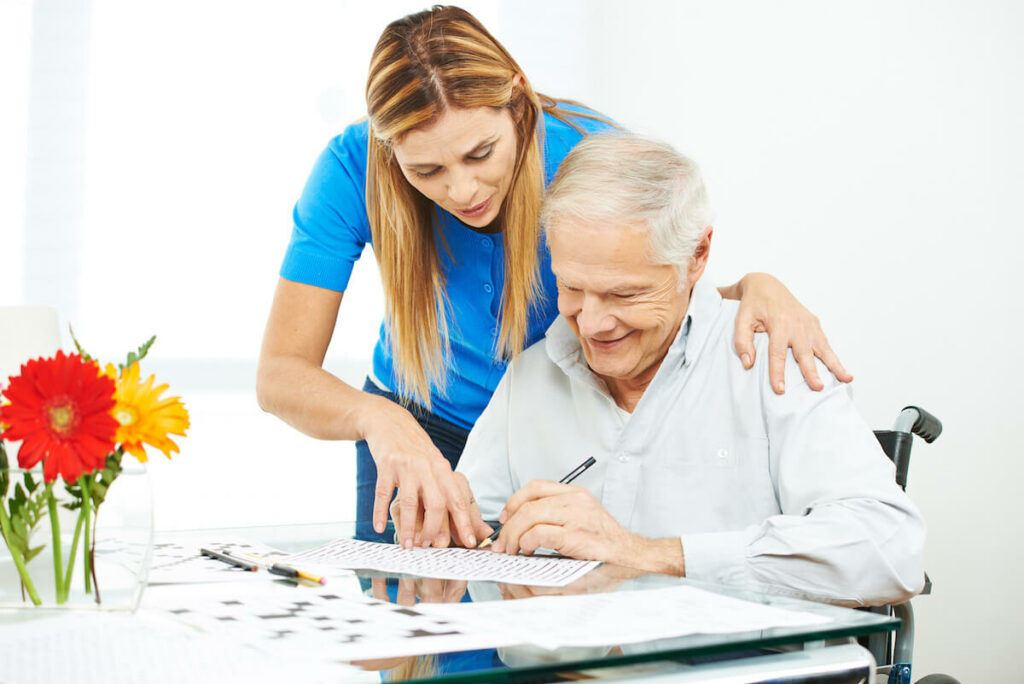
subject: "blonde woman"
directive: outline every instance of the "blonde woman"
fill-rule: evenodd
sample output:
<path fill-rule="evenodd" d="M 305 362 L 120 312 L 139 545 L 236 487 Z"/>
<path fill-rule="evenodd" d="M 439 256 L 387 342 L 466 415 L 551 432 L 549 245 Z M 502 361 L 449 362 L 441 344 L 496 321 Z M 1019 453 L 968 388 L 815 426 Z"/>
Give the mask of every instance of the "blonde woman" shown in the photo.
<path fill-rule="evenodd" d="M 450 528 L 456 542 L 471 546 L 491 531 L 479 516 L 465 480 L 453 473 L 468 432 L 488 401 L 510 358 L 539 338 L 557 315 L 555 282 L 536 218 L 543 190 L 568 152 L 583 136 L 615 125 L 580 104 L 550 99 L 535 92 L 515 61 L 473 16 L 457 7 L 438 7 L 394 21 L 384 31 L 373 52 L 366 91 L 368 119 L 352 125 L 328 144 L 316 163 L 294 211 L 294 228 L 280 273 L 260 356 L 257 390 L 260 406 L 313 438 L 357 441 L 357 537 L 382 540 L 391 499 L 397 486 L 402 520 L 420 520 L 399 530 L 403 546 L 448 544 Z M 773 386 L 782 393 L 782 369 L 787 347 L 792 347 L 810 387 L 821 389 L 812 358 L 817 355 L 841 381 L 851 379 L 830 348 L 816 320 L 773 277 L 750 274 L 721 294 L 743 301 L 737 319 L 737 353 L 745 367 L 753 365 L 753 330 L 767 330 L 771 336 Z M 321 368 L 351 271 L 369 242 L 380 268 L 386 305 L 371 374 L 360 392 Z"/>

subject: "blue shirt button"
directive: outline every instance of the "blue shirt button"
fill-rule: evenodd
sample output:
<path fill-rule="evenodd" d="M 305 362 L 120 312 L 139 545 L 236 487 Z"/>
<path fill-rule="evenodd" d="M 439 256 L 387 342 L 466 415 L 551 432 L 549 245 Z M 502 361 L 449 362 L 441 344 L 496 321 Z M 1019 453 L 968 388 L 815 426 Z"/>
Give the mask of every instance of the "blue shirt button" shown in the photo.
<path fill-rule="evenodd" d="M 487 293 L 491 293 L 493 290 L 492 286 L 488 283 L 484 283 L 484 291 Z"/>
<path fill-rule="evenodd" d="M 489 240 L 486 238 L 480 238 L 480 243 L 483 247 L 488 248 L 492 247 L 493 243 Z"/>

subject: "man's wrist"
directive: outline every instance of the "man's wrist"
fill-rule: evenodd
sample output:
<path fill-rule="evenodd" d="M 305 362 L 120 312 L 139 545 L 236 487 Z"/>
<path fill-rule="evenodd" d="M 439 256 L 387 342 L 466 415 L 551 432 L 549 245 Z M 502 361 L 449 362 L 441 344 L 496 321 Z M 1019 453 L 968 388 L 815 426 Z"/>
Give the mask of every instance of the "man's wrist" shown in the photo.
<path fill-rule="evenodd" d="M 646 571 L 678 576 L 685 576 L 685 561 L 681 541 L 678 537 L 653 539 L 636 536 L 637 541 L 635 553 L 628 561 L 623 564 L 641 568 Z"/>

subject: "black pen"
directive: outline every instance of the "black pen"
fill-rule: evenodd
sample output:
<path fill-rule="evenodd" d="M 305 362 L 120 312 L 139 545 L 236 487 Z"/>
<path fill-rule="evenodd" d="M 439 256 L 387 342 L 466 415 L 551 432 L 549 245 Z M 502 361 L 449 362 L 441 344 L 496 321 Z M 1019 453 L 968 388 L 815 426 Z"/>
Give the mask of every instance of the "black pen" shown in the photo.
<path fill-rule="evenodd" d="M 302 571 L 287 565 L 276 563 L 272 563 L 266 568 L 270 573 L 294 579 L 302 579 L 323 585 L 327 583 L 325 578 Z"/>
<path fill-rule="evenodd" d="M 204 548 L 200 548 L 201 555 L 209 557 L 248 571 L 257 571 L 259 566 L 226 553 L 219 552 Z"/>
<path fill-rule="evenodd" d="M 569 484 L 580 475 L 596 463 L 595 457 L 591 457 L 571 471 L 558 482 L 564 484 Z M 489 547 L 498 537 L 502 528 L 502 524 L 498 523 L 492 534 L 480 543 L 476 548 L 481 549 Z"/>

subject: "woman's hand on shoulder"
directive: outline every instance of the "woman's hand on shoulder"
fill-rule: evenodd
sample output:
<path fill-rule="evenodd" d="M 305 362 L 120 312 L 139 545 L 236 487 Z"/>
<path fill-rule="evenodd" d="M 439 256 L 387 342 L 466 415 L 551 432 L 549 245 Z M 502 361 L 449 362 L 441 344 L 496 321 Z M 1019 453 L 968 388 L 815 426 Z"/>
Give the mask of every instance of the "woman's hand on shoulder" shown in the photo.
<path fill-rule="evenodd" d="M 753 338 L 755 332 L 766 332 L 769 336 L 769 377 L 773 389 L 778 395 L 785 392 L 784 378 L 787 350 L 792 347 L 794 356 L 809 387 L 815 391 L 825 387 L 818 374 L 814 360 L 817 356 L 840 382 L 850 382 L 854 378 L 844 367 L 828 342 L 817 317 L 804 307 L 779 280 L 767 274 L 753 273 L 747 275 L 736 285 L 723 289 L 723 296 L 738 295 L 740 306 L 735 321 L 735 349 L 747 369 L 753 366 L 755 358 Z"/>
<path fill-rule="evenodd" d="M 399 492 L 391 509 L 397 533 L 397 540 L 404 549 L 416 546 L 448 547 L 451 537 L 460 545 L 472 547 L 491 531 L 483 521 L 465 477 L 452 471 L 451 466 L 410 413 L 400 406 L 382 398 L 371 397 L 378 404 L 370 413 L 373 417 L 364 434 L 377 468 L 373 523 L 375 531 L 382 532 L 385 527 L 392 494 L 397 486 Z"/>

